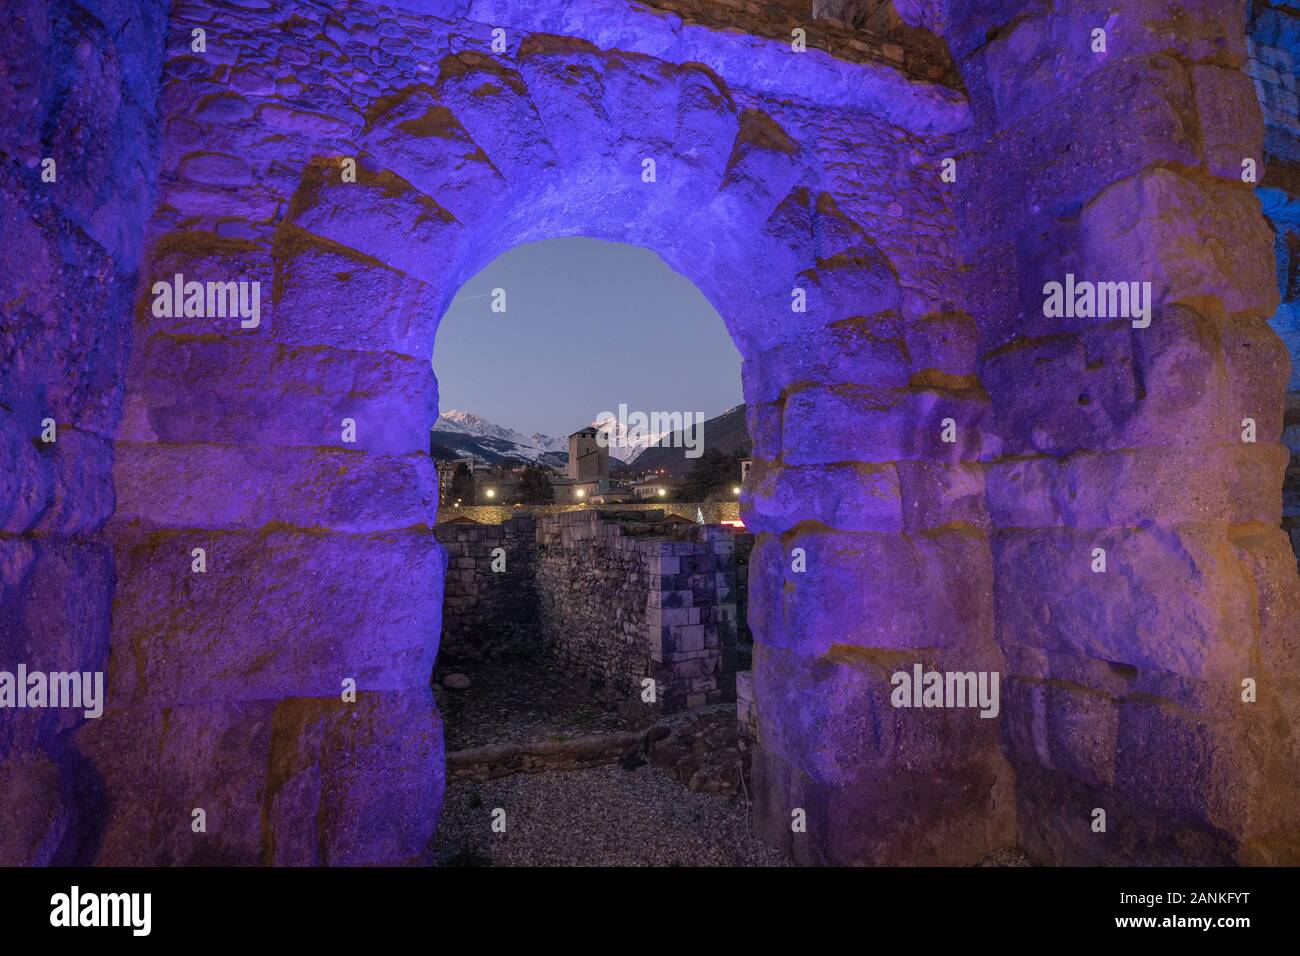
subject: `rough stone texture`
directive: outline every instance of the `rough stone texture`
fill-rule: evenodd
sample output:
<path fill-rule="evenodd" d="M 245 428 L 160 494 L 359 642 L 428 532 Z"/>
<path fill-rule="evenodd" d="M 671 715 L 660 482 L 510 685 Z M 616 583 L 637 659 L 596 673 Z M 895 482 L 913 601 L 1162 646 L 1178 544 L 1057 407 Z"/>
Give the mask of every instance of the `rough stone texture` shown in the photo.
<path fill-rule="evenodd" d="M 89 723 L 64 713 L 0 715 L 0 862 L 388 863 L 427 860 L 441 798 L 442 730 L 427 686 L 437 645 L 443 558 L 431 531 L 437 481 L 420 463 L 438 398 L 428 364 L 437 320 L 467 278 L 520 242 L 577 234 L 654 249 L 717 305 L 742 355 L 756 470 L 741 505 L 756 538 L 752 558 L 755 828 L 804 863 L 973 863 L 1018 840 L 1034 858 L 1057 863 L 1296 862 L 1300 857 L 1300 802 L 1296 796 L 1300 603 L 1295 563 L 1275 522 L 1283 429 L 1286 352 L 1263 318 L 1294 342 L 1295 270 L 1269 271 L 1272 251 L 1300 249 L 1289 229 L 1270 236 L 1251 185 L 1231 175 L 1235 154 L 1259 141 L 1239 70 L 1248 67 L 1265 100 L 1263 201 L 1273 222 L 1294 222 L 1293 92 L 1285 78 L 1291 16 L 1257 2 L 1250 49 L 1243 3 L 1135 0 L 1119 18 L 1089 0 L 837 2 L 674 0 L 525 4 L 510 0 L 241 4 L 178 0 L 168 14 L 123 0 L 70 7 L 23 2 L 2 38 L 0 223 L 7 242 L 0 286 L 0 666 L 19 659 L 109 672 L 109 713 Z M 912 665 L 1003 674 L 1002 715 L 890 707 L 890 674 Z M 1069 272 L 1089 281 L 1151 281 L 1152 325 L 1046 317 L 1041 287 Z M 247 329 L 231 316 L 154 316 L 152 285 L 180 273 L 195 281 L 261 282 L 262 323 Z M 658 595 L 690 591 L 692 605 L 659 604 L 659 658 L 708 639 L 695 581 L 658 543 Z M 809 51 L 792 52 L 789 31 L 807 15 Z M 39 181 L 43 156 L 59 159 L 58 184 Z M 1089 50 L 1090 29 L 1106 23 L 1108 52 Z M 38 441 L 44 417 L 61 428 L 53 449 Z M 208 809 L 207 834 L 188 829 L 193 808 Z M 191 571 L 190 548 L 208 549 L 208 570 Z M 1109 812 L 1105 835 L 1088 828 L 1095 807 Z M 331 682 L 359 678 L 355 704 Z M 957 182 L 939 178 L 943 158 L 957 159 Z M 1243 679 L 1257 681 L 1258 702 L 1241 702 Z"/>
<path fill-rule="evenodd" d="M 456 521 L 440 524 L 435 531 L 448 556 L 442 613 L 441 658 L 443 665 L 500 661 L 515 657 L 528 657 L 545 650 L 544 637 L 537 620 L 537 521 L 530 515 L 522 515 L 495 526 Z M 499 556 L 503 558 L 502 571 L 493 570 Z"/>
<path fill-rule="evenodd" d="M 1300 258 L 1300 102 L 1297 98 L 1295 69 L 1300 50 L 1300 11 L 1262 1 L 1251 5 L 1247 44 L 1249 58 L 1245 68 L 1262 113 L 1262 123 L 1254 117 L 1255 111 L 1240 107 L 1237 115 L 1251 115 L 1250 146 L 1235 158 L 1239 171 L 1242 158 L 1254 158 L 1257 168 L 1258 196 L 1273 232 L 1275 280 L 1282 301 L 1270 321 L 1292 357 L 1283 440 L 1291 455 L 1284 486 L 1283 524 L 1290 534 L 1300 561 L 1300 360 L 1300 285 L 1297 281 Z M 1218 86 L 1233 85 L 1234 103 L 1242 98 L 1239 77 L 1212 76 Z"/>
<path fill-rule="evenodd" d="M 163 708 L 142 707 L 110 712 L 102 720 L 88 722 L 77 741 L 99 772 L 105 810 L 96 858 L 117 864 L 292 865 L 425 863 L 438 805 L 429 801 L 430 786 L 440 789 L 443 775 L 442 729 L 428 689 L 397 693 L 359 693 L 355 704 L 320 698 L 285 698 Z M 207 833 L 192 833 L 192 810 L 206 811 Z"/>
<path fill-rule="evenodd" d="M 727 528 L 675 525 L 683 530 L 665 541 L 662 530 L 633 512 L 630 521 L 601 521 L 589 511 L 550 516 L 539 523 L 539 618 L 554 652 L 571 667 L 584 669 L 601 693 L 625 706 L 640 707 L 643 679 L 654 679 L 658 706 L 665 712 L 733 700 L 736 644 L 735 545 Z"/>
<path fill-rule="evenodd" d="M 1258 117 L 1243 88 L 1245 5 L 1150 1 L 1110 23 L 1086 2 L 1049 5 L 950 4 L 946 33 L 970 93 L 975 122 L 961 138 L 969 184 L 953 192 L 964 260 L 987 279 L 966 298 L 980 331 L 979 374 L 991 402 L 986 481 L 993 553 L 996 636 L 1006 660 L 1004 747 L 1014 769 L 1017 841 L 1035 858 L 1065 863 L 1191 864 L 1295 860 L 1299 820 L 1293 787 L 1275 774 L 1296 745 L 1295 698 L 1278 684 L 1295 645 L 1295 626 L 1276 613 L 1295 599 L 1296 581 L 1276 544 L 1285 450 L 1281 446 L 1286 349 L 1259 321 L 1276 309 L 1277 284 L 1267 268 L 1272 238 L 1242 173 L 1242 158 L 1261 160 Z M 1153 303 L 1150 327 L 1134 328 L 1126 316 L 1096 319 L 1047 317 L 1043 284 L 1069 274 L 1090 281 L 1150 281 Z M 1093 135 L 1096 104 L 1115 97 L 1127 88 L 1104 149 L 1079 137 Z M 1241 699 L 1246 678 L 1276 689 L 1252 704 Z M 1090 52 L 1090 29 L 1107 24 L 1107 54 Z M 1097 808 L 1108 814 L 1105 833 L 1090 828 Z M 1245 440 L 1245 418 L 1254 422 L 1254 441 Z"/>
<path fill-rule="evenodd" d="M 739 735 L 746 740 L 752 742 L 757 741 L 757 710 L 754 698 L 752 671 L 738 671 L 736 677 L 737 692 L 736 713 Z"/>
<path fill-rule="evenodd" d="M 733 700 L 737 637 L 737 537 L 745 550 L 750 538 L 720 527 L 666 522 L 662 512 L 582 511 L 539 516 L 523 515 L 500 524 L 444 523 L 436 531 L 448 554 L 443 623 L 444 652 L 451 661 L 486 661 L 543 654 L 566 673 L 585 682 L 590 693 L 633 718 Z M 642 699 L 644 678 L 656 681 L 656 700 L 650 705 Z M 492 569 L 504 557 L 504 571 Z"/>
<path fill-rule="evenodd" d="M 8 6 L 0 51 L 0 234 L 5 237 L 0 259 L 0 669 L 105 671 L 114 571 L 102 528 L 113 511 L 112 440 L 121 408 L 132 296 L 143 250 L 144 223 L 152 206 L 159 150 L 158 89 L 167 11 L 155 3 L 116 0 L 70 5 L 30 1 Z M 80 862 L 88 830 L 85 763 L 69 739 L 83 719 L 81 710 L 5 711 L 0 721 L 0 865 Z M 41 441 L 46 418 L 57 424 L 56 441 Z M 42 181 L 45 158 L 55 159 L 54 182 Z"/>

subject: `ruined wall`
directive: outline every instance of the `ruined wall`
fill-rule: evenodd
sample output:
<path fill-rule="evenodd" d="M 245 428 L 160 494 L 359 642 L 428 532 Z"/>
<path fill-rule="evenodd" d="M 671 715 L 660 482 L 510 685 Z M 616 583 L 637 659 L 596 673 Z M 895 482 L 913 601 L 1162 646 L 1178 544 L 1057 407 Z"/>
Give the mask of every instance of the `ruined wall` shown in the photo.
<path fill-rule="evenodd" d="M 998 639 L 1007 667 L 1003 742 L 1016 771 L 1017 839 L 1034 857 L 1064 863 L 1146 862 L 1167 864 L 1295 861 L 1299 847 L 1294 784 L 1298 698 L 1287 686 L 1299 653 L 1295 565 L 1279 522 L 1285 450 L 1280 444 L 1287 353 L 1267 323 L 1277 304 L 1269 233 L 1241 160 L 1261 155 L 1261 124 L 1246 60 L 1244 3 L 1135 1 L 1116 13 L 1111 5 L 1076 0 L 1063 4 L 950 3 L 946 34 L 970 92 L 974 124 L 962 139 L 954 200 L 968 267 L 961 293 L 979 324 L 979 374 L 991 401 L 987 479 Z M 1044 307 L 1045 284 L 1069 274 L 1090 281 L 1150 281 L 1154 304 L 1148 327 L 1122 317 L 1050 318 Z M 1242 700 L 1247 678 L 1259 686 L 1258 702 Z M 1105 30 L 1105 51 L 1094 49 L 1096 29 Z M 1104 833 L 1094 827 L 1099 809 L 1107 815 Z"/>
<path fill-rule="evenodd" d="M 537 623 L 537 532 L 535 519 L 530 514 L 506 520 L 502 524 L 446 523 L 437 526 L 435 533 L 447 555 L 442 612 L 440 659 L 442 665 L 499 661 L 537 653 L 543 647 Z"/>
<path fill-rule="evenodd" d="M 635 707 L 640 703 L 643 677 L 655 680 L 658 709 L 667 712 L 735 699 L 735 555 L 730 531 L 715 526 L 696 529 L 684 525 L 667 539 L 657 521 L 600 520 L 595 512 L 573 512 L 544 518 L 538 525 L 539 556 L 538 565 L 539 623 L 550 651 L 566 666 L 588 678 L 601 696 L 612 702 Z"/>
<path fill-rule="evenodd" d="M 892 443 L 934 442 L 943 417 L 980 415 L 981 398 L 969 388 L 969 320 L 945 310 L 938 280 L 956 262 L 951 213 L 933 183 L 938 158 L 966 117 L 960 93 L 902 73 L 892 61 L 793 53 L 787 42 L 684 25 L 680 18 L 611 0 L 594 0 L 580 10 L 482 0 L 416 11 L 358 2 L 235 9 L 186 0 L 173 6 L 162 104 L 163 166 L 149 236 L 148 279 L 262 282 L 262 312 L 255 328 L 226 317 L 157 315 L 141 294 L 116 463 L 118 578 L 109 675 L 117 706 L 82 743 L 112 796 L 100 861 L 204 859 L 205 845 L 242 862 L 353 862 L 421 860 L 442 787 L 441 735 L 427 685 L 439 634 L 442 556 L 430 534 L 437 483 L 424 451 L 437 404 L 429 360 L 437 318 L 467 278 L 514 244 L 569 234 L 631 242 L 656 251 L 716 304 L 745 359 L 746 391 L 769 462 L 780 462 L 783 409 L 791 447 L 750 507 L 758 533 L 753 559 L 786 568 L 783 543 L 811 546 L 815 576 L 751 587 L 751 621 L 774 650 L 756 688 L 765 740 L 793 768 L 815 752 L 819 793 L 850 786 L 835 813 L 816 815 L 807 860 L 865 859 L 864 838 L 924 856 L 930 846 L 888 824 L 915 818 L 913 798 L 891 781 L 904 765 L 918 782 L 952 761 L 995 779 L 996 739 L 982 727 L 924 747 L 925 729 L 908 730 L 909 748 L 859 757 L 854 723 L 824 718 L 861 705 L 859 655 L 831 668 L 818 659 L 830 645 L 871 646 L 883 630 L 894 647 L 927 647 L 941 621 L 952 645 L 991 647 L 988 616 L 957 598 L 935 614 L 910 608 L 895 622 L 894 599 L 918 600 L 923 581 L 978 580 L 988 567 L 986 544 L 962 529 L 908 539 L 899 507 L 863 562 L 861 546 L 877 518 L 852 512 L 873 494 L 872 467 L 828 461 L 817 422 L 835 422 L 865 441 L 856 458 L 879 460 L 866 435 L 889 433 Z M 934 806 L 953 811 L 963 858 L 977 858 L 987 811 L 959 772 Z M 953 452 L 935 446 L 936 468 L 907 473 L 913 501 L 954 485 L 960 503 L 970 480 L 943 467 Z M 143 828 L 181 819 L 206 801 L 208 840 L 182 836 L 163 848 Z M 877 807 L 883 835 L 849 821 L 854 840 L 837 833 L 865 800 Z M 908 509 L 908 529 L 942 526 L 943 502 Z M 769 817 L 787 830 L 789 790 L 772 786 Z M 206 577 L 191 576 L 187 557 L 195 546 L 209 550 Z M 163 784 L 150 771 L 158 758 L 186 768 Z M 904 589 L 861 604 L 881 575 Z M 385 792 L 361 784 L 369 768 L 384 767 Z M 342 679 L 357 679 L 358 704 L 338 700 Z M 191 50 L 195 27 L 209 30 L 207 54 Z M 821 488 L 811 503 L 790 495 L 802 487 Z"/>
<path fill-rule="evenodd" d="M 736 609 L 737 646 L 746 656 L 745 664 L 747 669 L 749 662 L 748 657 L 752 652 L 753 635 L 748 624 L 749 592 L 749 568 L 754 542 L 754 536 L 747 532 L 734 532 L 732 536 L 735 551 L 736 577 L 735 603 Z"/>
<path fill-rule="evenodd" d="M 443 779 L 441 725 L 427 685 L 439 642 L 444 555 L 433 534 L 437 479 L 426 452 L 438 398 L 429 363 L 437 320 L 465 280 L 515 244 L 572 234 L 644 245 L 694 282 L 718 309 L 740 351 L 755 466 L 741 506 L 751 532 L 755 828 L 804 863 L 966 863 L 1016 841 L 1050 862 L 1283 862 L 1300 858 L 1296 792 L 1300 595 L 1280 512 L 1285 351 L 1266 321 L 1278 307 L 1271 236 L 1240 160 L 1261 154 L 1259 112 L 1246 64 L 1244 4 L 1207 0 L 967 2 L 898 2 L 902 30 L 837 47 L 855 23 L 895 22 L 872 4 L 834 4 L 848 19 L 814 29 L 802 54 L 787 39 L 792 4 L 475 0 L 234 5 L 182 0 L 171 7 L 155 122 L 150 111 L 152 14 L 105 6 L 99 19 L 29 10 L 3 42 L 21 91 L 3 102 L 24 138 L 4 151 L 5 225 L 20 235 L 21 268 L 6 269 L 3 387 L 4 642 L 10 655 L 108 671 L 109 711 L 74 728 L 60 714 L 4 715 L 5 859 L 115 863 L 389 863 L 427 860 Z M 1150 280 L 1156 304 L 1150 325 L 1048 318 L 1041 291 L 1068 272 L 1093 281 Z M 891 674 L 914 667 L 1005 675 L 1002 714 L 892 707 Z M 260 316 L 157 310 L 154 284 L 175 278 L 260 287 Z M 32 152 L 47 142 L 85 166 L 57 195 L 33 180 Z M 705 623 L 660 603 L 659 640 L 665 642 Z M 46 405 L 70 442 L 32 452 Z M 135 296 L 128 306 L 143 205 L 149 212 Z M 686 572 L 659 550 L 660 584 Z M 938 42 L 959 72 L 932 70 Z"/>
<path fill-rule="evenodd" d="M 152 203 L 159 143 L 156 117 L 165 10 L 153 3 L 89 0 L 78 5 L 33 1 L 7 5 L 0 40 L 0 414 L 0 670 L 106 672 L 114 559 L 101 531 L 114 508 L 112 440 L 120 414 L 133 298 L 142 249 L 143 227 Z M 0 717 L 0 865 L 67 863 L 82 859 L 95 838 L 95 818 L 102 800 L 69 738 L 85 720 L 82 710 L 6 711 Z"/>
<path fill-rule="evenodd" d="M 631 716 L 650 715 L 734 699 L 737 632 L 735 536 L 729 530 L 664 523 L 662 512 L 612 513 L 582 511 L 541 517 L 521 516 L 499 525 L 443 524 L 436 531 L 449 556 L 444 595 L 442 645 L 445 662 L 486 661 L 543 653 L 588 685 L 594 695 Z M 656 701 L 644 707 L 642 679 L 656 681 Z"/>

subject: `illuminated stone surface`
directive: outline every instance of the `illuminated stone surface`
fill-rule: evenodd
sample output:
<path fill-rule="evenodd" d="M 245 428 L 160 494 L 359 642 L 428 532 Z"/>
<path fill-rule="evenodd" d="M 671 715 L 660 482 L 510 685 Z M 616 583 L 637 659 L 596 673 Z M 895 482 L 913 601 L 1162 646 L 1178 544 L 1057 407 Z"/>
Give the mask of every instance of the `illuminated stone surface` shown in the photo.
<path fill-rule="evenodd" d="M 759 538 L 751 560 L 756 826 L 803 863 L 967 863 L 1013 843 L 1052 863 L 1300 861 L 1298 760 L 1300 612 L 1294 557 L 1276 523 L 1286 352 L 1263 323 L 1277 307 L 1268 228 L 1231 158 L 1259 144 L 1234 72 L 1246 60 L 1244 16 L 1230 4 L 1145 1 L 1110 26 L 1105 56 L 1087 46 L 1105 16 L 1080 4 L 977 2 L 817 3 L 836 23 L 817 24 L 792 0 L 751 22 L 730 3 L 472 0 L 215 5 L 181 0 L 164 20 L 152 4 L 104 0 L 84 19 L 29 1 L 0 40 L 14 83 L 0 94 L 7 161 L 0 168 L 6 267 L 0 271 L 0 660 L 109 673 L 109 711 L 98 721 L 53 712 L 0 715 L 0 863 L 405 863 L 426 860 L 444 780 L 441 725 L 427 688 L 441 619 L 442 556 L 431 531 L 437 476 L 416 462 L 438 413 L 430 360 L 437 318 L 468 277 L 515 244 L 573 234 L 644 245 L 692 280 L 719 310 L 740 351 L 757 465 L 741 504 Z M 1002 673 L 1002 714 L 891 708 L 889 674 L 918 662 L 931 669 Z M 1045 318 L 1041 284 L 1069 272 L 1098 281 L 1152 281 L 1153 324 Z M 262 320 L 154 315 L 150 287 L 179 273 L 198 281 L 260 281 Z M 791 53 L 788 29 L 802 17 L 833 52 Z M 820 429 L 851 435 L 852 461 L 829 457 Z M 58 184 L 40 182 L 40 157 L 58 157 Z M 60 424 L 53 448 L 38 441 L 46 416 Z M 1089 570 L 1094 547 L 1111 553 L 1105 575 Z M 958 157 L 958 182 L 940 181 L 943 158 Z M 1108 810 L 1108 832 L 1089 831 L 1093 808 Z M 1258 703 L 1239 702 L 1245 677 L 1258 681 Z M 193 547 L 206 548 L 207 572 L 190 572 Z M 344 678 L 358 680 L 357 703 L 339 700 Z M 208 833 L 189 832 L 197 807 L 207 809 Z M 1239 440 L 1245 417 L 1258 424 L 1256 445 Z M 807 811 L 807 833 L 790 832 L 794 809 Z"/>

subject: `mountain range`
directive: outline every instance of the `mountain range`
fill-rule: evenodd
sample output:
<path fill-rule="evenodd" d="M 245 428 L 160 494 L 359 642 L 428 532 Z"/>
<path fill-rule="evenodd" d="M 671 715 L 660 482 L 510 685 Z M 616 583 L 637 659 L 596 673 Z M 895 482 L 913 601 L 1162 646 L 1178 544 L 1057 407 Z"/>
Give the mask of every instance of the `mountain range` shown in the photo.
<path fill-rule="evenodd" d="M 430 434 L 430 453 L 437 460 L 447 460 L 471 456 L 492 465 L 519 460 L 561 468 L 567 464 L 568 438 L 538 434 L 526 435 L 516 430 L 493 423 L 470 411 L 453 409 L 439 416 Z M 625 466 L 635 462 L 638 469 L 663 469 L 672 475 L 686 475 L 695 461 L 686 457 L 681 436 L 644 435 L 631 442 L 613 441 L 610 450 L 611 457 Z M 749 445 L 743 405 L 739 405 L 704 423 L 704 448 L 728 452 Z"/>
<path fill-rule="evenodd" d="M 704 451 L 716 451 L 726 454 L 743 449 L 747 455 L 752 447 L 747 428 L 745 405 L 740 404 L 711 419 L 704 421 L 702 447 Z M 636 470 L 663 470 L 670 476 L 683 477 L 690 473 L 697 459 L 686 458 L 686 446 L 679 434 L 675 433 L 671 437 L 647 448 L 636 457 Z"/>
<path fill-rule="evenodd" d="M 516 459 L 561 467 L 567 462 L 568 438 L 558 438 L 537 433 L 529 435 L 495 424 L 472 412 L 453 409 L 439 416 L 430 434 L 430 453 L 437 460 L 447 460 L 471 456 L 493 465 Z"/>

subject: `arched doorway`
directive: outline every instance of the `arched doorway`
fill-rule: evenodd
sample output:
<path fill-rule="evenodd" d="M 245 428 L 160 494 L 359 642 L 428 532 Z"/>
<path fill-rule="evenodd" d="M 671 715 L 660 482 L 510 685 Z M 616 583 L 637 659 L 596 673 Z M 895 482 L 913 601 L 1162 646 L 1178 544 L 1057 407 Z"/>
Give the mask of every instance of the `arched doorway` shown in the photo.
<path fill-rule="evenodd" d="M 1235 424 L 1252 416 L 1270 441 L 1281 424 L 1275 341 L 1260 326 L 1272 306 L 1245 253 L 1202 270 L 1184 236 L 1218 236 L 1232 253 L 1257 246 L 1259 214 L 1236 176 L 1237 143 L 1221 141 L 1197 92 L 1225 79 L 1171 27 L 1131 37 L 1142 56 L 1095 57 L 1081 44 L 1076 70 L 1057 71 L 1054 13 L 1022 17 L 981 5 L 938 18 L 973 89 L 974 123 L 963 95 L 867 57 L 849 61 L 711 29 L 679 30 L 655 13 L 597 22 L 526 8 L 517 28 L 472 22 L 465 3 L 446 16 L 341 12 L 324 22 L 260 11 L 221 13 L 222 61 L 172 50 L 161 108 L 163 167 L 143 272 L 123 419 L 113 450 L 115 594 L 109 662 L 110 711 L 74 732 L 109 806 L 93 842 L 99 862 L 371 863 L 425 860 L 441 792 L 442 732 L 428 693 L 444 565 L 429 533 L 437 482 L 424 450 L 438 406 L 428 358 L 435 320 L 464 281 L 504 249 L 540 238 L 583 234 L 653 249 L 716 303 L 740 352 L 756 462 L 745 518 L 757 535 L 752 613 L 760 740 L 756 780 L 764 833 L 806 862 L 968 862 L 1024 833 L 1052 859 L 1153 859 L 1180 840 L 1094 841 L 1085 814 L 1102 803 L 1158 833 L 1191 834 L 1194 860 L 1287 858 L 1294 704 L 1280 692 L 1237 719 L 1240 680 L 1276 685 L 1292 650 L 1295 577 L 1266 478 L 1238 489 L 1202 452 L 1268 459 L 1269 442 L 1242 451 Z M 1150 333 L 1042 322 L 1042 282 L 1071 268 L 1126 271 L 1133 262 L 1155 273 L 1162 297 Z M 890 702 L 891 677 L 908 670 L 995 674 L 1005 666 L 1018 685 L 1007 699 L 1008 730 L 967 711 L 898 709 Z M 1095 107 L 1136 91 L 1146 94 L 1104 162 L 1088 163 Z M 208 283 L 261 284 L 257 314 L 209 311 Z M 176 277 L 202 284 L 197 309 L 154 310 L 153 287 Z M 1100 546 L 1131 573 L 1102 578 L 1084 559 Z M 216 26 L 187 6 L 171 27 Z M 1043 81 L 1036 101 L 1019 96 L 1027 70 Z M 186 827 L 195 808 L 210 821 L 202 840 Z M 1213 757 L 1209 783 L 1181 775 Z M 957 180 L 941 179 L 945 159 L 961 153 Z M 1137 445 L 1162 477 L 1132 466 Z M 1277 745 L 1253 751 L 1244 728 Z"/>

